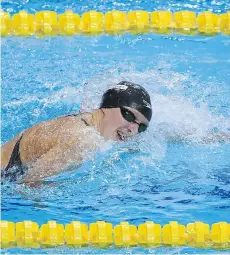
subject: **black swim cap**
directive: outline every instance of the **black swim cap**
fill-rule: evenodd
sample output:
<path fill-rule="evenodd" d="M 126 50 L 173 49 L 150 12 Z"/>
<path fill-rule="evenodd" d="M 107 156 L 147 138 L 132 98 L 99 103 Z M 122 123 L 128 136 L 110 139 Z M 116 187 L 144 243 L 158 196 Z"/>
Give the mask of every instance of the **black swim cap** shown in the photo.
<path fill-rule="evenodd" d="M 148 121 L 150 121 L 152 116 L 152 112 L 151 103 L 150 97 L 147 91 L 141 86 L 137 84 L 130 82 L 126 81 L 122 81 L 112 88 L 107 90 L 103 95 L 101 103 L 100 108 L 115 108 L 124 107 L 126 106 L 135 109 L 145 116 Z"/>

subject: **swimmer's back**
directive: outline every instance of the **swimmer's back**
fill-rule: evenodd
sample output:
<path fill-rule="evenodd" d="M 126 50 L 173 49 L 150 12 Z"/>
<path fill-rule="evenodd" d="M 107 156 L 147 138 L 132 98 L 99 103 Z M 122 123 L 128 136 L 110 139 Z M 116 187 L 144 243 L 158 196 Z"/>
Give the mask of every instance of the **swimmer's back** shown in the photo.
<path fill-rule="evenodd" d="M 5 168 L 8 164 L 12 153 L 16 143 L 21 137 L 23 135 L 19 145 L 20 157 L 22 164 L 29 164 L 35 161 L 41 157 L 53 148 L 62 144 L 71 144 L 71 140 L 72 142 L 76 141 L 76 137 L 80 130 L 85 128 L 87 124 L 84 117 L 88 117 L 86 113 L 82 115 L 75 115 L 63 116 L 58 118 L 43 122 L 39 123 L 28 129 L 22 132 L 1 147 L 1 168 Z"/>

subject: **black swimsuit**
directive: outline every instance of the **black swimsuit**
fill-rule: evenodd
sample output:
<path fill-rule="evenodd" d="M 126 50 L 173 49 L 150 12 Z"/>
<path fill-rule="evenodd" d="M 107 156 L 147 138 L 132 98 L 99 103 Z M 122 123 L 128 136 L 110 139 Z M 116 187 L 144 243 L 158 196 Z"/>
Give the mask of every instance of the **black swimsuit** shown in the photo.
<path fill-rule="evenodd" d="M 21 160 L 20 153 L 20 144 L 22 137 L 23 139 L 23 133 L 17 141 L 12 152 L 10 159 L 7 166 L 6 167 L 2 172 L 1 170 L 1 176 L 2 180 L 5 179 L 12 182 L 15 181 L 26 172 L 27 168 L 22 162 Z M 79 114 L 70 114 L 63 117 L 73 116 L 77 116 Z M 85 126 L 89 126 L 89 124 L 84 119 L 80 119 L 87 125 Z"/>

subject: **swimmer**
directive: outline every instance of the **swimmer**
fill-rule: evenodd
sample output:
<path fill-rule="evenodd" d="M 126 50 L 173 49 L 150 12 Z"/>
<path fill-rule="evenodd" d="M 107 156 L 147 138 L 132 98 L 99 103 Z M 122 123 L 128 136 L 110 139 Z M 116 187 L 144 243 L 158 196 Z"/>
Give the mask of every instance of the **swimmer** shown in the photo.
<path fill-rule="evenodd" d="M 69 171 L 77 168 L 84 160 L 85 155 L 96 150 L 107 140 L 124 141 L 129 137 L 133 136 L 145 131 L 147 129 L 152 116 L 152 109 L 150 97 L 147 91 L 140 85 L 125 81 L 122 81 L 112 88 L 108 89 L 103 95 L 99 109 L 90 112 L 74 114 L 63 116 L 50 120 L 39 123 L 23 131 L 1 147 L 1 176 L 2 180 L 14 181 L 27 182 L 35 182 L 55 175 L 65 171 Z"/>

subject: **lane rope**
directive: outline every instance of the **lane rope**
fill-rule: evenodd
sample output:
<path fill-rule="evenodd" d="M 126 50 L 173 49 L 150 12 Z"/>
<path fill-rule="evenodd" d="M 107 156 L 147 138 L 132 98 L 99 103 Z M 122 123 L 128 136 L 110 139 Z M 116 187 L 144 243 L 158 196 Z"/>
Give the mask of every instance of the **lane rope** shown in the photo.
<path fill-rule="evenodd" d="M 137 226 L 129 224 L 128 222 L 122 222 L 118 225 L 113 226 L 111 223 L 103 221 L 94 222 L 89 225 L 76 221 L 64 225 L 60 224 L 55 221 L 49 221 L 45 224 L 39 226 L 38 222 L 26 221 L 16 223 L 2 220 L 0 223 L 1 235 L 0 240 L 2 248 L 11 248 L 15 247 L 30 248 L 48 248 L 60 246 L 77 247 L 84 247 L 89 246 L 105 248 L 116 247 L 132 247 L 137 246 L 144 247 L 154 247 L 165 246 L 169 247 L 182 246 L 189 246 L 203 248 L 226 249 L 230 249 L 230 224 L 226 222 L 219 222 L 211 225 L 201 222 L 196 222 L 185 225 L 180 224 L 176 221 L 172 221 L 162 226 L 152 221 L 148 221 Z"/>
<path fill-rule="evenodd" d="M 0 26 L 1 36 L 31 36 L 35 35 L 39 37 L 44 36 L 53 36 L 62 35 L 66 36 L 83 35 L 99 35 L 104 33 L 113 35 L 129 33 L 134 34 L 143 34 L 147 33 L 162 34 L 168 34 L 175 33 L 191 35 L 201 35 L 212 36 L 221 33 L 226 35 L 230 35 L 230 11 L 220 15 L 207 11 L 198 14 L 195 12 L 185 10 L 173 13 L 168 11 L 157 11 L 149 12 L 141 10 L 136 10 L 128 12 L 123 12 L 115 10 L 104 13 L 93 10 L 80 15 L 69 10 L 61 14 L 49 10 L 36 12 L 35 14 L 31 14 L 23 10 L 11 16 L 10 14 L 1 10 L 0 15 L 1 21 Z"/>

